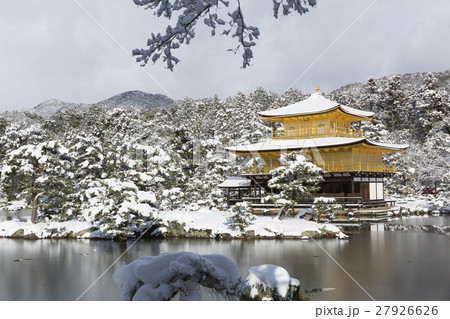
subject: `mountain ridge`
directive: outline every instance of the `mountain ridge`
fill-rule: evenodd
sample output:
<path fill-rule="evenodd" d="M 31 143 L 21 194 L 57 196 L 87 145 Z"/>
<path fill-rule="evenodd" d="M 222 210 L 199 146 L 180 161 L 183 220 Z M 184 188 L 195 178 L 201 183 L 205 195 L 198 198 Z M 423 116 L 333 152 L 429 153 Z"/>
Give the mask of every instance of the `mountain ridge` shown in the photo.
<path fill-rule="evenodd" d="M 49 119 L 59 112 L 64 112 L 71 109 L 85 110 L 94 105 L 101 105 L 110 108 L 134 108 L 146 110 L 163 107 L 168 107 L 174 105 L 176 102 L 172 99 L 162 94 L 153 94 L 137 90 L 130 91 L 126 91 L 115 95 L 107 99 L 94 103 L 77 103 L 67 102 L 60 99 L 51 99 L 43 102 L 33 107 L 19 111 L 7 111 L 0 113 L 0 116 L 10 121 L 18 121 L 28 123 L 40 117 L 45 119 Z"/>

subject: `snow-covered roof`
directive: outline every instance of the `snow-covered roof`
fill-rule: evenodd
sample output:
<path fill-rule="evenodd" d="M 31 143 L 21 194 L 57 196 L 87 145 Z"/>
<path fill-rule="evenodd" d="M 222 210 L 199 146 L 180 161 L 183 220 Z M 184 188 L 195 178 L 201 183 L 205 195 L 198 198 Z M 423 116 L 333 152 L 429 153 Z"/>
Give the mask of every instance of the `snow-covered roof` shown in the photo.
<path fill-rule="evenodd" d="M 366 140 L 366 141 L 371 144 L 368 145 L 376 146 L 384 148 L 389 148 L 393 150 L 404 150 L 408 148 L 410 146 L 406 144 L 389 144 L 385 143 L 373 142 Z"/>
<path fill-rule="evenodd" d="M 254 144 L 242 145 L 227 147 L 226 150 L 235 153 L 247 153 L 270 152 L 276 152 L 322 148 L 347 146 L 365 143 L 363 144 L 374 146 L 388 150 L 399 151 L 406 149 L 408 145 L 378 143 L 372 142 L 364 138 L 331 137 L 327 137 L 325 138 L 299 139 L 270 139 L 264 142 Z"/>
<path fill-rule="evenodd" d="M 345 113 L 359 117 L 367 118 L 372 117 L 375 113 L 360 110 L 350 107 L 342 105 L 334 101 L 332 101 L 326 98 L 319 93 L 314 93 L 308 98 L 302 101 L 280 108 L 272 110 L 259 112 L 257 113 L 264 118 L 278 117 L 297 116 L 308 115 L 327 112 L 338 108 Z"/>
<path fill-rule="evenodd" d="M 251 185 L 251 180 L 243 177 L 233 177 L 229 176 L 225 181 L 218 185 L 218 187 L 225 188 L 231 188 L 246 187 L 250 187 Z"/>

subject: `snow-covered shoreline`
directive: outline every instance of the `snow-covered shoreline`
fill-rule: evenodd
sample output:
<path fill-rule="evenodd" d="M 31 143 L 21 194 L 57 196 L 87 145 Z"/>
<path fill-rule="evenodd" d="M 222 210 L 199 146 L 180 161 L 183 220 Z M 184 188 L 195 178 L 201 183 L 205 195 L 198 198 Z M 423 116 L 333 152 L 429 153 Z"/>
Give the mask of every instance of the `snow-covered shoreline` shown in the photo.
<path fill-rule="evenodd" d="M 16 220 L 6 221 L 0 222 L 0 237 L 7 238 L 41 239 L 73 238 L 102 238 L 102 234 L 92 226 L 94 225 L 87 222 L 74 221 L 56 222 L 42 222 L 35 224 L 31 223 L 30 221 L 24 222 Z"/>
<path fill-rule="evenodd" d="M 222 238 L 220 239 L 247 238 L 259 238 L 263 239 L 278 238 L 306 239 L 313 238 L 347 238 L 337 226 L 329 224 L 322 224 L 297 218 L 282 218 L 281 220 L 274 216 L 255 216 L 255 220 L 243 231 L 229 227 L 229 212 L 204 210 L 200 210 L 196 212 L 169 211 L 160 213 L 161 224 L 165 226 L 166 237 Z"/>
<path fill-rule="evenodd" d="M 195 212 L 187 211 L 173 211 L 161 212 L 158 217 L 160 221 L 159 228 L 148 232 L 154 236 L 170 238 L 172 237 L 193 238 L 239 239 L 243 238 L 250 239 L 278 239 L 282 238 L 289 239 L 332 238 L 347 238 L 338 227 L 330 224 L 321 224 L 296 218 L 285 218 L 281 220 L 275 217 L 267 216 L 259 216 L 243 231 L 229 227 L 229 212 L 217 211 L 204 209 Z M 57 222 L 41 222 L 36 224 L 14 220 L 0 222 L 0 237 L 7 238 L 48 239 L 67 238 L 90 239 L 110 239 L 93 224 L 86 222 L 75 221 Z"/>

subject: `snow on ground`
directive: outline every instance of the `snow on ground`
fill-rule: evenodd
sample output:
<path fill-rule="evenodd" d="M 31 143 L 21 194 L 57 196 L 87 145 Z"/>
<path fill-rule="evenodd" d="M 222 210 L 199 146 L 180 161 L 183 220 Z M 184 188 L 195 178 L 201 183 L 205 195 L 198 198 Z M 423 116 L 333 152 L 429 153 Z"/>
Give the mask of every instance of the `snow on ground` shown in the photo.
<path fill-rule="evenodd" d="M 407 197 L 408 198 L 396 199 L 396 206 L 410 209 L 411 210 L 415 210 L 419 207 L 426 207 L 430 205 L 430 204 L 429 200 L 425 198 Z"/>
<path fill-rule="evenodd" d="M 432 211 L 438 212 L 443 209 L 446 205 L 445 200 L 441 198 L 437 198 L 431 195 L 421 195 L 415 197 L 411 196 L 399 198 L 395 197 L 388 199 L 389 200 L 391 199 L 396 201 L 396 207 L 406 209 L 412 212 L 421 212 L 425 213 L 430 212 L 434 212 Z"/>
<path fill-rule="evenodd" d="M 35 224 L 28 222 L 23 222 L 16 220 L 12 220 L 10 221 L 6 221 L 0 222 L 0 237 L 8 237 L 12 236 L 19 231 L 23 229 L 23 236 L 29 236 L 39 238 L 62 237 L 66 237 L 70 234 L 79 234 L 78 238 L 85 238 L 98 237 L 95 232 L 90 232 L 92 225 L 87 222 L 72 221 L 60 222 L 43 222 Z"/>
<path fill-rule="evenodd" d="M 211 233 L 212 237 L 220 234 L 227 233 L 234 237 L 241 235 L 240 231 L 229 226 L 229 220 L 230 213 L 226 211 L 217 211 L 204 209 L 195 212 L 177 211 L 169 211 L 163 212 L 158 216 L 167 227 L 169 222 L 175 221 L 182 224 L 185 223 L 184 230 L 188 231 L 192 229 L 200 230 L 211 229 Z M 340 233 L 340 229 L 336 226 L 328 224 L 319 224 L 314 222 L 296 218 L 284 218 L 281 220 L 272 216 L 255 216 L 256 218 L 243 232 L 254 231 L 256 236 L 274 237 L 278 235 L 291 236 L 301 236 L 304 231 L 315 231 L 319 233 L 329 232 Z"/>

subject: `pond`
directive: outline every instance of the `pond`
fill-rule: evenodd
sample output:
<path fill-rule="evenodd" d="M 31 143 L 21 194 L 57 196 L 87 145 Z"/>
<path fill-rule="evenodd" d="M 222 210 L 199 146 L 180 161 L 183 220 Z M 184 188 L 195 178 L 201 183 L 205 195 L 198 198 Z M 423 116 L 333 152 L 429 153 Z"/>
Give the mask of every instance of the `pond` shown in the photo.
<path fill-rule="evenodd" d="M 121 242 L 86 240 L 40 240 L 0 239 L 0 268 L 2 272 L 0 279 L 0 300 L 76 300 L 102 273 L 107 271 L 79 300 L 120 300 L 120 290 L 113 284 L 112 275 L 122 262 L 128 263 L 142 255 L 158 255 L 163 252 L 188 251 L 200 254 L 220 253 L 230 258 L 240 267 L 241 275 L 245 279 L 249 267 L 262 264 L 275 264 L 286 268 L 291 275 L 301 281 L 301 288 L 310 300 L 370 300 L 369 296 L 334 262 L 330 255 L 376 300 L 450 300 L 450 256 L 449 251 L 450 237 L 435 233 L 394 231 L 390 232 L 361 231 L 352 234 L 349 240 L 242 240 L 225 241 L 180 239 L 156 240 L 141 240 L 131 247 L 133 241 Z M 448 225 L 449 216 L 422 218 L 430 224 Z M 130 248 L 119 261 L 106 271 L 126 249 Z M 210 295 L 206 294 L 204 299 L 211 299 Z"/>

